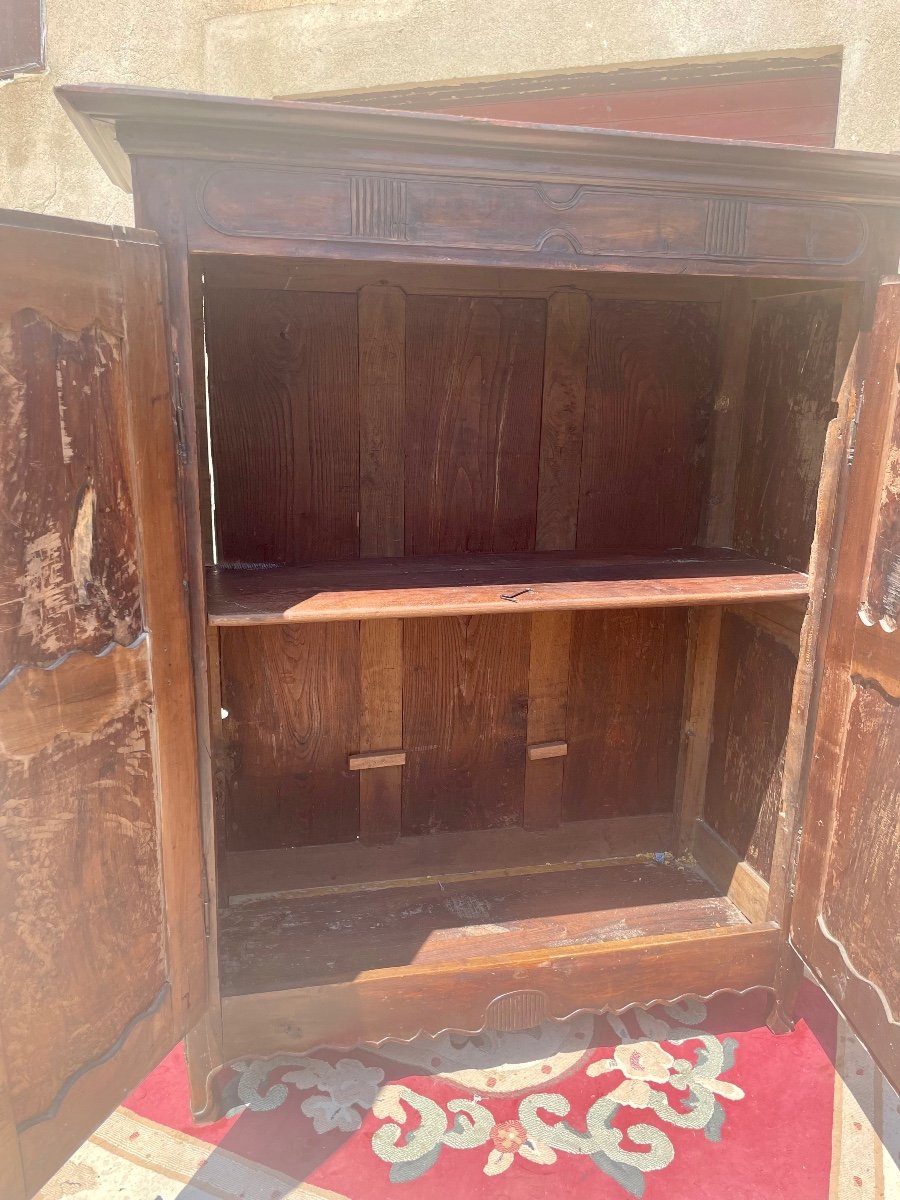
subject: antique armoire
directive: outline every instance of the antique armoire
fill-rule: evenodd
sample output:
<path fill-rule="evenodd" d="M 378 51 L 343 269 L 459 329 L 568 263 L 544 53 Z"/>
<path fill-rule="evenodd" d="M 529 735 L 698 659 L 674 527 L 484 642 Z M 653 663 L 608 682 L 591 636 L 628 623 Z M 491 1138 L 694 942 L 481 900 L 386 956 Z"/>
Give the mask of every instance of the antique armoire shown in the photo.
<path fill-rule="evenodd" d="M 0 213 L 0 391 L 4 402 L 0 671 L 0 927 L 5 967 L 0 1012 L 0 1185 L 4 1197 L 29 1196 L 178 1039 L 186 1036 L 196 1113 L 217 1115 L 216 1071 L 230 1059 L 434 1032 L 528 1028 L 550 1017 L 761 986 L 774 992 L 772 1029 L 785 1030 L 804 963 L 834 999 L 887 1073 L 898 1079 L 900 872 L 897 865 L 900 728 L 900 408 L 898 404 L 900 157 L 80 85 L 59 90 L 61 101 L 111 178 L 134 193 L 139 231 Z"/>

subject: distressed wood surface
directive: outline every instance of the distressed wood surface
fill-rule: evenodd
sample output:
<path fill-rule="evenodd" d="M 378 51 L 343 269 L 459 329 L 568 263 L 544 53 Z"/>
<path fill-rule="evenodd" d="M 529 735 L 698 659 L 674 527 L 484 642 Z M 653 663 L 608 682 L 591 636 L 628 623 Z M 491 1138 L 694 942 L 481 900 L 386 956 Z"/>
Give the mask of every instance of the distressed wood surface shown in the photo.
<path fill-rule="evenodd" d="M 545 305 L 537 300 L 416 296 L 407 298 L 406 384 L 407 388 L 405 546 L 407 554 L 421 555 L 475 551 L 509 552 L 534 550 Z"/>
<path fill-rule="evenodd" d="M 353 840 L 359 833 L 359 777 L 348 768 L 348 756 L 358 748 L 360 715 L 359 626 L 348 622 L 287 628 L 229 630 L 222 639 L 222 702 L 229 715 L 224 723 L 224 735 L 232 766 L 230 792 L 227 803 L 227 843 L 233 851 Z"/>
<path fill-rule="evenodd" d="M 404 746 L 408 755 L 403 778 L 403 833 L 408 834 L 521 824 L 523 804 L 528 683 L 529 618 L 523 614 L 500 617 L 457 617 L 407 621 L 404 625 Z"/>
<path fill-rule="evenodd" d="M 0 600 L 4 616 L 0 633 L 0 680 L 17 665 L 48 665 L 73 649 L 96 653 L 113 643 L 128 645 L 142 628 L 133 504 L 128 468 L 127 424 L 121 401 L 125 385 L 122 337 L 94 324 L 77 331 L 52 322 L 35 309 L 23 309 L 0 325 L 0 397 L 5 415 L 0 428 L 0 460 L 3 464 L 4 498 L 0 520 Z"/>
<path fill-rule="evenodd" d="M 757 300 L 749 358 L 744 425 L 738 473 L 733 546 L 798 570 L 807 570 L 815 525 L 817 500 L 827 425 L 835 413 L 833 386 L 837 343 L 841 314 L 841 296 L 836 293 L 817 293 L 794 297 L 777 297 Z"/>
<path fill-rule="evenodd" d="M 222 966 L 225 994 L 268 990 L 351 979 L 362 971 L 467 962 L 476 957 L 523 952 L 743 923 L 743 916 L 701 876 L 674 866 L 643 862 L 465 882 L 427 883 L 419 886 L 326 896 L 250 901 L 231 907 L 223 918 Z"/>
<path fill-rule="evenodd" d="M 218 547 L 221 561 L 259 563 L 329 560 L 353 557 L 359 553 L 359 444 L 357 300 L 355 296 L 290 292 L 258 293 L 249 307 L 240 292 L 221 290 L 207 294 L 207 342 Z"/>
<path fill-rule="evenodd" d="M 537 832 L 513 827 L 406 836 L 389 845 L 370 847 L 357 842 L 287 850 L 249 851 L 228 855 L 229 899 L 320 890 L 330 892 L 436 878 L 451 878 L 526 872 L 545 867 L 672 852 L 672 820 L 668 813 L 648 816 L 568 823 L 551 830 Z"/>
<path fill-rule="evenodd" d="M 674 796 L 686 659 L 687 621 L 684 609 L 576 614 L 573 619 L 567 718 L 568 753 L 566 760 L 562 811 L 566 820 L 672 811 Z"/>

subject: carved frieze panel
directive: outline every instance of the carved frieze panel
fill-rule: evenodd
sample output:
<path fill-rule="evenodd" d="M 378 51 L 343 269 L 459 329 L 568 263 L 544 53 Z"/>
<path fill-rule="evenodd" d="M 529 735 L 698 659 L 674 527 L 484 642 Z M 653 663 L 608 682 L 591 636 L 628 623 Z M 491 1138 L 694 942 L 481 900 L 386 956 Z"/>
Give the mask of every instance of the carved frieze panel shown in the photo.
<path fill-rule="evenodd" d="M 866 227 L 859 213 L 848 205 L 807 203 L 582 184 L 430 176 L 355 174 L 324 170 L 254 167 L 237 163 L 215 169 L 202 187 L 198 205 L 206 223 L 221 233 L 234 236 L 306 240 L 392 242 L 421 247 L 527 253 L 580 257 L 686 258 L 783 263 L 847 264 L 859 256 L 866 243 Z"/>

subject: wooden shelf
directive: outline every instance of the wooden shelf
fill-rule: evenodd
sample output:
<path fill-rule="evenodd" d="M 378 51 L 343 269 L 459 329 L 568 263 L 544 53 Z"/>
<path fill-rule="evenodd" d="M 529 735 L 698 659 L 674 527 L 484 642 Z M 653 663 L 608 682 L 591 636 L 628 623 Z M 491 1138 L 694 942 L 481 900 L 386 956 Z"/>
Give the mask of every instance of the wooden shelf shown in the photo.
<path fill-rule="evenodd" d="M 371 971 L 390 973 L 410 967 L 470 966 L 477 958 L 586 947 L 606 942 L 748 925 L 740 909 L 697 872 L 679 863 L 653 861 L 594 865 L 445 882 L 434 880 L 373 891 L 365 889 L 343 894 L 283 895 L 235 903 L 223 912 L 220 922 L 220 962 L 224 995 L 342 982 Z"/>
<path fill-rule="evenodd" d="M 808 576 L 725 549 L 697 548 L 652 555 L 582 556 L 554 553 L 388 558 L 294 566 L 209 568 L 207 578 L 209 623 L 223 626 L 534 611 L 728 604 L 799 599 L 808 595 Z"/>

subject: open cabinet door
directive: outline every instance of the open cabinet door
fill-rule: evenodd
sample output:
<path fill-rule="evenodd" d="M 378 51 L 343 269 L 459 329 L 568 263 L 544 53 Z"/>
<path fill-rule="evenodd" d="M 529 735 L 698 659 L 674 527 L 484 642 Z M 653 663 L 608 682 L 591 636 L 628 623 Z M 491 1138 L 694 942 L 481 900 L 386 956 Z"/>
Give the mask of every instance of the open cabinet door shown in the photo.
<path fill-rule="evenodd" d="M 0 956 L 0 1086 L 0 1196 L 32 1195 L 201 1015 L 207 1003 L 199 807 L 184 543 L 178 498 L 178 445 L 168 358 L 161 253 L 152 235 L 0 211 L 0 604 Z"/>
<path fill-rule="evenodd" d="M 830 619 L 817 720 L 812 747 L 807 803 L 791 925 L 792 942 L 895 1086 L 900 1085 L 900 630 L 900 404 L 898 398 L 898 341 L 900 334 L 900 281 L 880 286 L 870 327 L 861 333 L 855 360 L 856 435 L 845 490 L 844 522 L 834 569 Z"/>

